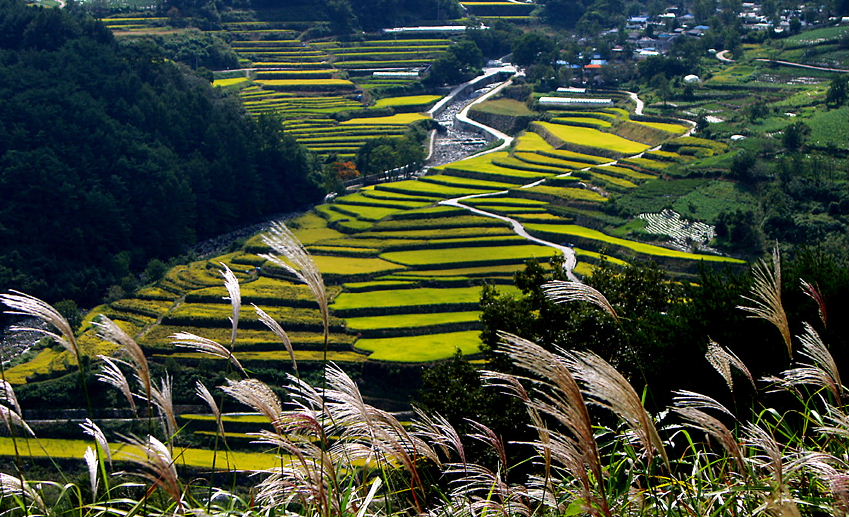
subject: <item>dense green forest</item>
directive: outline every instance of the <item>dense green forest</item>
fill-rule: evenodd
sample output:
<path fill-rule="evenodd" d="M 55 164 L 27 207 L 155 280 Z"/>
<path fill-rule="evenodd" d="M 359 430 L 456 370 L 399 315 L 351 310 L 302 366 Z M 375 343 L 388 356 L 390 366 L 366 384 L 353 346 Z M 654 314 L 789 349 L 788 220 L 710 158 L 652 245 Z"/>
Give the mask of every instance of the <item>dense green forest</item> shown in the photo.
<path fill-rule="evenodd" d="M 0 287 L 15 287 L 49 299 L 72 298 L 82 302 L 98 302 L 112 285 L 134 284 L 132 273 L 142 270 L 152 258 L 172 256 L 198 240 L 274 213 L 295 210 L 317 199 L 319 192 L 307 177 L 311 169 L 306 153 L 290 138 L 282 136 L 278 121 L 248 118 L 236 100 L 213 91 L 208 82 L 163 57 L 157 45 L 120 46 L 104 26 L 81 13 L 28 7 L 16 0 L 1 0 L 0 5 L 0 199 Z"/>

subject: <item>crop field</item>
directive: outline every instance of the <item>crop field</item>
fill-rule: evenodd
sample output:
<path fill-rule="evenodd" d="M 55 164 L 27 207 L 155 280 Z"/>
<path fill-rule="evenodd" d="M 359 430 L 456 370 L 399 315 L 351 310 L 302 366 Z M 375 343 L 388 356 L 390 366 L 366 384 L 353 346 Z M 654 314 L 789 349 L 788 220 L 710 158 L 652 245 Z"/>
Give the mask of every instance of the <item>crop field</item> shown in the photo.
<path fill-rule="evenodd" d="M 408 180 L 377 185 L 376 190 L 413 195 L 420 195 L 430 197 L 449 198 L 459 196 L 495 191 L 500 189 L 488 188 L 457 187 L 415 180 Z"/>
<path fill-rule="evenodd" d="M 842 108 L 817 113 L 810 119 L 808 123 L 811 128 L 811 142 L 815 145 L 823 147 L 827 147 L 831 145 L 844 150 L 849 148 L 849 110 L 849 105 Z"/>
<path fill-rule="evenodd" d="M 369 314 L 376 315 L 385 314 L 386 309 L 400 308 L 404 307 L 413 308 L 438 307 L 438 306 L 475 308 L 479 299 L 480 287 L 438 288 L 422 288 L 412 291 L 408 289 L 402 289 L 362 292 L 345 292 L 339 295 L 335 300 L 332 307 L 335 312 L 342 315 Z"/>
<path fill-rule="evenodd" d="M 486 263 L 496 264 L 511 263 L 521 263 L 531 258 L 549 258 L 555 254 L 554 248 L 529 244 L 512 246 L 455 248 L 411 250 L 384 253 L 380 256 L 386 260 L 410 266 L 428 266 L 449 265 L 453 264 L 462 265 L 473 263 L 482 265 Z"/>
<path fill-rule="evenodd" d="M 566 125 L 570 125 L 600 127 L 611 127 L 613 123 L 608 120 L 598 118 L 571 116 L 573 117 L 556 117 L 551 119 L 551 122 Z"/>
<path fill-rule="evenodd" d="M 285 91 L 300 90 L 316 90 L 320 89 L 333 90 L 340 88 L 353 88 L 354 84 L 351 81 L 342 79 L 258 79 L 254 82 L 266 88 L 275 89 L 280 89 Z"/>
<path fill-rule="evenodd" d="M 431 334 L 416 336 L 395 337 L 387 338 L 370 338 L 360 339 L 356 345 L 357 349 L 370 353 L 369 359 L 376 361 L 405 362 L 427 362 L 450 358 L 459 349 L 464 355 L 477 354 L 480 350 L 480 344 L 479 331 L 462 331 L 458 332 Z"/>
<path fill-rule="evenodd" d="M 686 132 L 689 128 L 683 125 L 670 123 L 657 122 L 637 121 L 635 120 L 631 122 L 638 124 L 668 132 L 674 134 L 682 134 Z"/>
<path fill-rule="evenodd" d="M 432 183 L 450 186 L 454 186 L 501 190 L 502 189 L 508 189 L 515 186 L 511 184 L 493 181 L 480 180 L 456 176 L 444 175 L 434 175 L 430 176 L 423 176 L 420 180 L 428 183 Z"/>
<path fill-rule="evenodd" d="M 591 190 L 580 188 L 565 188 L 545 185 L 541 185 L 526 189 L 521 192 L 536 193 L 561 199 L 568 200 L 596 203 L 602 203 L 607 201 L 606 197 L 598 193 Z"/>
<path fill-rule="evenodd" d="M 478 157 L 463 160 L 441 167 L 434 168 L 446 174 L 514 184 L 524 184 L 565 171 L 554 168 L 547 169 L 543 172 L 539 170 L 524 170 L 500 165 L 497 163 L 504 163 L 508 165 L 523 164 L 519 161 L 511 159 L 507 152 L 495 152 Z"/>
<path fill-rule="evenodd" d="M 287 363 L 291 362 L 291 357 L 287 350 L 259 351 L 248 351 L 236 350 L 234 355 L 241 363 L 260 362 L 266 362 Z M 360 353 L 353 351 L 328 350 L 326 355 L 328 360 L 337 363 L 360 363 L 366 361 L 367 357 Z M 166 354 L 156 354 L 160 358 L 225 361 L 226 359 L 195 352 L 175 352 Z M 325 356 L 324 350 L 293 350 L 296 362 L 321 362 Z"/>
<path fill-rule="evenodd" d="M 596 230 L 573 225 L 528 224 L 527 228 L 531 231 L 546 234 L 560 235 L 567 239 L 571 237 L 583 238 L 590 242 L 598 243 L 596 247 L 601 248 L 605 245 L 609 245 L 624 248 L 636 253 L 651 256 L 690 260 L 702 260 L 710 262 L 746 263 L 741 260 L 723 256 L 695 254 L 619 238 L 610 236 Z"/>
<path fill-rule="evenodd" d="M 425 109 L 443 97 L 436 95 L 418 95 L 416 96 L 389 97 L 380 99 L 375 103 L 375 108 L 394 107 L 417 107 Z"/>
<path fill-rule="evenodd" d="M 36 439 L 0 437 L 0 456 L 12 457 L 18 454 L 24 457 L 37 458 L 71 459 L 82 461 L 86 449 L 94 445 L 93 441 L 69 439 L 44 438 Z M 246 470 L 261 470 L 280 465 L 280 456 L 275 453 L 241 452 L 221 450 L 217 452 L 216 468 L 221 469 Z M 209 469 L 213 466 L 214 451 L 195 448 L 176 448 L 174 452 L 175 463 L 179 466 L 185 466 Z M 116 461 L 126 461 L 129 456 L 145 457 L 141 449 L 130 445 L 114 443 L 110 445 Z"/>
<path fill-rule="evenodd" d="M 480 285 L 487 281 L 513 293 L 512 277 L 531 257 L 547 262 L 559 253 L 553 248 L 527 242 L 501 220 L 473 215 L 463 208 L 435 205 L 440 200 L 473 194 L 500 194 L 467 201 L 470 206 L 510 216 L 538 235 L 560 243 L 580 243 L 578 274 L 587 274 L 602 259 L 597 250 L 610 246 L 623 254 L 690 260 L 732 261 L 724 257 L 692 254 L 609 235 L 610 227 L 627 223 L 624 217 L 603 212 L 608 195 L 624 200 L 629 209 L 664 190 L 654 186 L 656 171 L 695 156 L 722 152 L 714 141 L 689 138 L 674 139 L 660 150 L 625 164 L 606 165 L 616 157 L 644 152 L 649 146 L 615 133 L 627 123 L 679 134 L 687 128 L 672 123 L 634 121 L 625 109 L 550 111 L 551 122 L 532 122 L 531 129 L 518 136 L 512 149 L 450 163 L 419 179 L 384 183 L 343 196 L 287 223 L 308 248 L 327 285 L 332 317 L 328 348 L 330 359 L 343 363 L 368 361 L 423 362 L 448 358 L 458 350 L 467 355 L 479 352 Z M 411 125 L 429 118 L 420 112 L 440 99 L 440 95 L 410 95 L 395 86 L 410 83 L 410 79 L 381 79 L 370 72 L 385 68 L 413 69 L 428 65 L 453 45 L 450 39 L 390 39 L 367 35 L 363 41 L 299 41 L 296 33 L 264 22 L 240 22 L 227 25 L 227 35 L 248 71 L 244 78 L 220 73 L 215 85 L 237 92 L 250 115 L 272 114 L 283 119 L 284 131 L 316 154 L 352 158 L 363 144 L 377 138 L 402 136 Z M 243 307 L 234 352 L 240 361 L 262 363 L 262 368 L 285 368 L 290 358 L 279 339 L 259 322 L 250 304 L 258 304 L 289 332 L 298 361 L 313 362 L 322 360 L 321 317 L 310 289 L 258 255 L 270 251 L 255 235 L 237 252 L 172 268 L 160 282 L 103 308 L 160 361 L 173 360 L 196 364 L 210 357 L 171 345 L 172 334 L 186 330 L 229 345 L 231 312 L 218 263 L 223 261 L 236 272 L 241 283 Z M 706 180 L 677 193 L 673 201 L 709 218 L 716 210 L 726 181 Z M 68 368 L 68 354 L 48 347 L 29 362 L 7 370 L 7 378 L 16 382 Z M 488 19 L 527 19 L 534 5 L 498 2 L 464 2 L 474 15 Z M 496 98 L 475 108 L 491 115 L 537 118 L 539 114 L 520 101 Z M 580 227 L 589 220 L 604 232 Z M 543 183 L 531 188 L 520 188 L 541 179 Z M 623 259 L 610 257 L 610 262 L 624 265 Z M 96 347 L 93 336 L 88 335 L 89 347 Z M 831 122 L 823 120 L 823 133 Z"/>
<path fill-rule="evenodd" d="M 479 321 L 480 311 L 466 311 L 464 312 L 455 312 L 412 314 L 387 315 L 364 317 L 353 317 L 345 319 L 347 327 L 355 331 L 364 331 L 386 329 L 407 329 L 419 327 L 425 328 L 430 326 L 457 323 L 473 323 Z"/>
<path fill-rule="evenodd" d="M 650 146 L 622 138 L 617 135 L 600 131 L 596 129 L 541 122 L 533 122 L 532 126 L 552 136 L 563 145 L 577 145 L 583 147 L 589 147 L 607 150 L 620 154 L 635 154 L 645 151 Z"/>

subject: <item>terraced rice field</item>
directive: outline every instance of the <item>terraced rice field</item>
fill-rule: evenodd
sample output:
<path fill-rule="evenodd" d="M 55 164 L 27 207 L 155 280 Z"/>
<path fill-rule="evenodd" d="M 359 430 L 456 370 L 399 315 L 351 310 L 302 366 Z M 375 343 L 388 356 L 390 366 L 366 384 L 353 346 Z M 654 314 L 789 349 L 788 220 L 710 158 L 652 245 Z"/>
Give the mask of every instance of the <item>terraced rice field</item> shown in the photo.
<path fill-rule="evenodd" d="M 659 170 L 698 154 L 719 152 L 711 143 L 684 137 L 642 157 L 612 162 L 613 158 L 641 153 L 650 146 L 615 134 L 620 125 L 631 122 L 625 109 L 555 111 L 551 122 L 534 122 L 509 151 L 495 152 L 441 166 L 421 179 L 383 183 L 338 198 L 291 222 L 296 234 L 308 247 L 327 284 L 332 315 L 327 346 L 328 359 L 342 363 L 369 361 L 414 362 L 443 360 L 459 349 L 466 355 L 478 352 L 479 298 L 484 281 L 512 291 L 512 276 L 529 258 L 546 262 L 556 256 L 554 248 L 527 242 L 502 221 L 470 213 L 461 207 L 439 205 L 442 200 L 472 195 L 466 205 L 515 219 L 533 233 L 560 244 L 580 244 L 578 273 L 587 274 L 601 258 L 597 251 L 608 247 L 623 257 L 610 259 L 616 264 L 635 256 L 691 264 L 698 260 L 729 262 L 729 258 L 698 255 L 617 237 L 583 225 L 603 228 L 614 219 L 602 209 L 610 198 L 659 177 Z M 401 136 L 409 126 L 426 117 L 417 112 L 440 98 L 425 95 L 386 97 L 368 107 L 353 91 L 372 80 L 371 71 L 435 59 L 452 43 L 443 39 L 300 42 L 292 33 L 274 27 L 241 25 L 229 28 L 235 35 L 234 48 L 250 65 L 245 77 L 219 79 L 218 86 L 237 88 L 247 110 L 253 114 L 274 113 L 285 119 L 284 129 L 315 153 L 351 156 L 370 138 Z M 205 358 L 196 352 L 173 347 L 170 335 L 185 330 L 229 344 L 231 307 L 221 277 L 221 262 L 231 268 L 240 280 L 244 302 L 234 351 L 241 362 L 289 369 L 289 355 L 277 337 L 259 321 L 250 304 L 260 306 L 289 332 L 298 362 L 321 361 L 324 351 L 320 313 L 310 291 L 260 255 L 270 250 L 257 235 L 236 252 L 171 269 L 158 284 L 101 308 L 158 358 L 197 362 Z M 32 361 L 6 372 L 14 382 L 62 368 L 70 358 L 49 348 Z M 467 2 L 467 7 L 501 17 L 523 5 L 504 2 Z M 654 130 L 672 131 L 674 123 L 632 121 Z M 94 352 L 103 347 L 87 329 L 82 342 Z M 370 118 L 368 109 L 380 109 L 380 116 Z M 346 111 L 353 116 L 330 118 Z"/>
<path fill-rule="evenodd" d="M 286 130 L 308 149 L 320 155 L 334 154 L 344 159 L 351 159 L 365 143 L 376 138 L 402 136 L 411 124 L 426 117 L 415 112 L 424 110 L 441 97 L 432 95 L 381 98 L 371 107 L 364 104 L 361 90 L 378 90 L 382 87 L 406 84 L 417 78 L 373 78 L 374 72 L 423 68 L 443 53 L 453 42 L 447 39 L 375 39 L 358 42 L 327 41 L 311 43 L 295 39 L 293 32 L 278 29 L 263 23 L 240 23 L 228 25 L 228 29 L 235 38 L 231 46 L 246 63 L 246 77 L 219 79 L 215 85 L 224 88 L 237 88 L 248 112 L 255 115 L 273 114 L 284 118 Z M 368 117 L 368 112 L 372 109 L 399 111 L 395 116 Z M 350 111 L 362 115 L 341 123 L 330 116 Z"/>

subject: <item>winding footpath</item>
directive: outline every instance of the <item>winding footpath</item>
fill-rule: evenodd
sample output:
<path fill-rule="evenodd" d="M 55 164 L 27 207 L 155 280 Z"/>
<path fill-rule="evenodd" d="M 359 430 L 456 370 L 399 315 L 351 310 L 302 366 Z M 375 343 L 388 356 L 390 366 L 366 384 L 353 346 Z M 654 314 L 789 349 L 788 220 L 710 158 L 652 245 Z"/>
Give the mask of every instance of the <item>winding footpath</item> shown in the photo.
<path fill-rule="evenodd" d="M 463 202 L 473 199 L 503 195 L 509 193 L 508 189 L 500 191 L 469 195 L 443 200 L 438 203 L 442 205 L 455 207 L 464 209 L 481 216 L 495 219 L 509 223 L 516 234 L 534 243 L 553 248 L 562 252 L 564 256 L 563 266 L 569 279 L 573 281 L 580 282 L 579 278 L 574 274 L 574 270 L 577 265 L 577 257 L 574 248 L 532 236 L 518 220 L 503 215 L 490 212 L 465 204 Z M 472 157 L 480 156 L 506 148 L 514 139 L 495 129 L 473 120 L 474 125 L 488 132 L 497 138 L 503 139 L 505 143 L 495 148 L 472 155 Z M 635 103 L 635 114 L 642 115 L 645 104 L 635 92 L 626 92 Z M 467 106 L 461 113 L 465 114 L 472 105 L 485 100 L 495 94 L 502 88 L 508 85 L 510 81 L 506 82 Z M 518 188 L 532 188 L 545 182 L 545 178 L 521 186 Z M 695 125 L 691 120 L 679 119 L 691 127 L 683 136 L 691 134 Z M 585 170 L 602 165 L 614 165 L 618 163 L 619 159 L 602 164 L 589 166 L 580 170 Z M 625 158 L 638 158 L 643 156 L 645 151 Z M 571 171 L 554 177 L 565 177 L 571 175 Z M 648 150 L 656 150 L 661 147 L 657 146 Z"/>

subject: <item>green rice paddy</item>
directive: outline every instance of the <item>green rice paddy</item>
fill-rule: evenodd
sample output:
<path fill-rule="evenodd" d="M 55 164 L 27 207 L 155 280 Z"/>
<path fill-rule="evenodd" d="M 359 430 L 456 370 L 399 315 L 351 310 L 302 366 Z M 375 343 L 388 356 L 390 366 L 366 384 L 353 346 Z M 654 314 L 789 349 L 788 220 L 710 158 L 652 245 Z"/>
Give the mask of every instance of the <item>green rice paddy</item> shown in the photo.
<path fill-rule="evenodd" d="M 456 332 L 392 338 L 369 338 L 359 340 L 356 345 L 358 349 L 371 353 L 368 359 L 378 361 L 403 362 L 430 362 L 449 358 L 459 349 L 464 355 L 477 354 L 480 350 L 480 340 L 478 331 Z"/>

